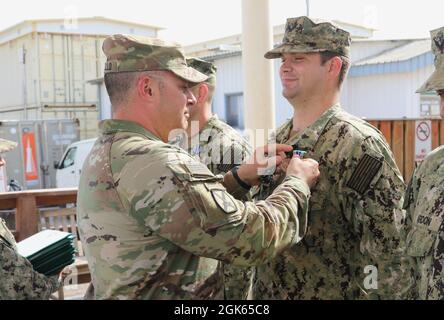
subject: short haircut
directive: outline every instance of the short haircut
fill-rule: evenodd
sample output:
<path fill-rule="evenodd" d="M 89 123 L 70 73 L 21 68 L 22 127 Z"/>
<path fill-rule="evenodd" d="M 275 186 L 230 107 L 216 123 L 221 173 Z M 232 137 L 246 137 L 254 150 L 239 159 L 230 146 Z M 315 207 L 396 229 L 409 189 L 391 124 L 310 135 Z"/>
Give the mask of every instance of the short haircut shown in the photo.
<path fill-rule="evenodd" d="M 104 78 L 106 90 L 107 90 L 112 105 L 115 106 L 127 103 L 128 96 L 130 89 L 134 88 L 136 81 L 140 75 L 140 72 L 118 72 L 114 73 L 107 73 Z"/>
<path fill-rule="evenodd" d="M 321 59 L 321 63 L 323 66 L 326 62 L 335 57 L 339 57 L 341 59 L 342 63 L 342 68 L 341 68 L 338 80 L 338 87 L 340 88 L 344 81 L 349 69 L 350 65 L 350 63 L 349 58 L 343 56 L 337 53 L 330 51 L 322 51 L 324 52 L 320 52 Z"/>
<path fill-rule="evenodd" d="M 215 90 L 215 86 L 216 85 L 205 82 L 206 86 L 207 84 L 208 89 L 208 93 L 207 102 L 211 104 L 213 100 Z"/>
<path fill-rule="evenodd" d="M 207 97 L 205 102 L 211 104 L 213 100 L 215 89 L 215 88 L 214 84 L 211 84 L 207 82 L 202 82 L 197 84 L 192 87 L 192 91 L 196 98 L 199 93 L 199 88 L 203 85 L 205 85 L 208 89 Z"/>
<path fill-rule="evenodd" d="M 157 74 L 160 72 L 152 71 L 144 71 L 140 72 L 125 72 L 107 73 L 104 78 L 105 84 L 106 89 L 110 98 L 111 103 L 113 107 L 124 104 L 128 102 L 128 98 L 131 89 L 135 88 L 137 80 L 143 75 L 152 77 L 156 77 L 159 82 L 159 90 L 163 89 L 164 84 L 162 78 Z"/>

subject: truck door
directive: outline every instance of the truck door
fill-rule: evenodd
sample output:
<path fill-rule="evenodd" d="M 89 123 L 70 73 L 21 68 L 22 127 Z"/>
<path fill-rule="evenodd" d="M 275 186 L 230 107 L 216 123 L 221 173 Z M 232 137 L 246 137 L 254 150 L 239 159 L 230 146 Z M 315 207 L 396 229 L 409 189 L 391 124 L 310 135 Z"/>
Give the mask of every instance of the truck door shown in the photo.
<path fill-rule="evenodd" d="M 57 188 L 63 188 L 76 187 L 76 184 L 78 173 L 76 169 L 77 167 L 75 160 L 77 151 L 77 147 L 72 147 L 68 149 L 58 167 L 56 176 L 57 180 Z"/>

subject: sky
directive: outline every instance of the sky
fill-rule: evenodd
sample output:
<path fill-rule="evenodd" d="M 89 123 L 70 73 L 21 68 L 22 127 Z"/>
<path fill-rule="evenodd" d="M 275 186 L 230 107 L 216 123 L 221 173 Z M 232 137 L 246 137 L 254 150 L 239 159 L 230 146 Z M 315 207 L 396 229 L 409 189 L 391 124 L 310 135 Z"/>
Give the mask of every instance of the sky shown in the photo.
<path fill-rule="evenodd" d="M 0 31 L 24 20 L 52 18 L 103 16 L 104 17 L 159 26 L 165 28 L 160 34 L 162 38 L 179 42 L 186 45 L 241 33 L 242 21 L 242 0 L 94 0 L 40 0 L 36 1 L 26 0 L 15 0 L 8 3 L 7 8 L 1 9 L 0 20 Z M 310 17 L 331 20 L 339 20 L 377 29 L 373 37 L 380 39 L 422 38 L 429 37 L 429 31 L 444 26 L 444 0 L 335 0 L 308 0 Z M 296 17 L 307 13 L 307 0 L 270 0 L 270 20 L 273 25 L 284 24 L 287 17 Z"/>

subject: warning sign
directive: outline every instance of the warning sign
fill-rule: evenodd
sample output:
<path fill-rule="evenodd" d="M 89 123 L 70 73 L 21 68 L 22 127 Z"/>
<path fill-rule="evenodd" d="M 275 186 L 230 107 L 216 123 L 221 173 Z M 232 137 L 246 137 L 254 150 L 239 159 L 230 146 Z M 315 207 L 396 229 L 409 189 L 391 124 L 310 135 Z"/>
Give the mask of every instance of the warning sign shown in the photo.
<path fill-rule="evenodd" d="M 431 125 L 431 120 L 423 120 L 421 121 L 416 121 L 415 126 L 416 130 L 415 139 L 415 161 L 419 162 L 424 160 L 427 155 L 432 149 Z"/>
<path fill-rule="evenodd" d="M 31 187 L 38 184 L 38 178 L 37 159 L 36 155 L 37 155 L 36 149 L 35 136 L 33 132 L 24 132 L 22 135 L 23 150 L 24 160 L 25 178 L 27 186 Z"/>

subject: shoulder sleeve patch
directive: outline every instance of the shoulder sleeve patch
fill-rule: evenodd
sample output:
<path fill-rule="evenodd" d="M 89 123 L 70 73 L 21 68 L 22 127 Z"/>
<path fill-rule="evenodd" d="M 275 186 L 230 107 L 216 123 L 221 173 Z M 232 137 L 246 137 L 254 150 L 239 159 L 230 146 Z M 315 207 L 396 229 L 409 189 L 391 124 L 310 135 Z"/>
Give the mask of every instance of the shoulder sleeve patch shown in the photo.
<path fill-rule="evenodd" d="M 365 193 L 369 188 L 371 182 L 381 168 L 383 164 L 383 160 L 375 157 L 368 154 L 364 154 L 359 161 L 357 166 L 352 175 L 347 183 L 347 187 L 348 187 L 356 191 L 361 195 Z"/>
<path fill-rule="evenodd" d="M 236 212 L 238 209 L 235 202 L 231 196 L 225 190 L 213 189 L 211 192 L 213 198 L 216 203 L 226 214 L 230 214 Z"/>

